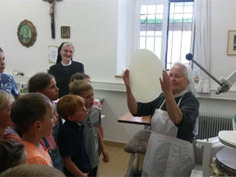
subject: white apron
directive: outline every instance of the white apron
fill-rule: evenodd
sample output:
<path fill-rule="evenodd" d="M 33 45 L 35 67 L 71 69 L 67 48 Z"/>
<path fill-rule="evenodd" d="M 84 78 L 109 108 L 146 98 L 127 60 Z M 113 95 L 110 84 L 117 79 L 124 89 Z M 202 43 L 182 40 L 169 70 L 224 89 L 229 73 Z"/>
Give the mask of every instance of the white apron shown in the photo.
<path fill-rule="evenodd" d="M 160 110 L 165 101 L 164 100 L 159 109 L 156 109 L 154 114 L 151 120 L 151 129 L 152 129 L 150 138 L 148 144 L 144 162 L 143 167 L 143 172 L 142 176 L 157 177 L 173 177 L 171 176 L 181 177 L 190 176 L 192 168 L 194 167 L 194 156 L 193 147 L 191 143 L 187 141 L 176 138 L 178 129 L 176 125 L 172 122 L 168 115 L 167 111 Z M 178 107 L 182 99 L 181 97 L 178 103 Z"/>

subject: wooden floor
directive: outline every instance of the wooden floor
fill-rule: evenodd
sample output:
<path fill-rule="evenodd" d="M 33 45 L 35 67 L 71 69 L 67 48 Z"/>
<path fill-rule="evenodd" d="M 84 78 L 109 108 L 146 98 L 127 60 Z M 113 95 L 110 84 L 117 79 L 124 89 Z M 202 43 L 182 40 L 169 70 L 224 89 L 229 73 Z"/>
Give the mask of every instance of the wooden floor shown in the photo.
<path fill-rule="evenodd" d="M 105 142 L 107 150 L 109 153 L 110 159 L 109 163 L 104 163 L 102 160 L 102 156 L 101 154 L 100 159 L 98 171 L 98 177 L 124 177 L 126 172 L 130 155 L 130 154 L 124 151 L 124 147 L 125 145 L 120 143 L 106 142 Z"/>

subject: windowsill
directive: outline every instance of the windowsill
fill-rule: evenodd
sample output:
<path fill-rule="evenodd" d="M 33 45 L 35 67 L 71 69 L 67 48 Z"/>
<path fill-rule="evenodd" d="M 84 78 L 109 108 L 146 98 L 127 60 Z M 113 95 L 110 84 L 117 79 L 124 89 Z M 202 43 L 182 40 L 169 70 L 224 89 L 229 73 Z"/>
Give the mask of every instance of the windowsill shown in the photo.
<path fill-rule="evenodd" d="M 123 78 L 123 75 L 115 75 L 115 78 Z"/>
<path fill-rule="evenodd" d="M 117 83 L 105 82 L 96 81 L 92 81 L 92 84 L 95 90 L 110 91 L 120 92 L 124 92 L 126 91 L 124 83 L 119 83 L 121 82 Z"/>

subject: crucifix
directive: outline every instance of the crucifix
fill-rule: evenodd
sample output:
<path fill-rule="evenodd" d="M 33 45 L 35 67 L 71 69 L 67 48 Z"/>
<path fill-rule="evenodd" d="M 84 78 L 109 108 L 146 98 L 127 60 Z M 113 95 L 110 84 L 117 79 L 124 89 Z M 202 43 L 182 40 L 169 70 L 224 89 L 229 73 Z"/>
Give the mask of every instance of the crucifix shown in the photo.
<path fill-rule="evenodd" d="M 55 39 L 55 22 L 54 13 L 54 9 L 56 1 L 62 1 L 60 0 L 42 0 L 45 1 L 49 2 L 50 6 L 49 14 L 51 19 L 51 35 L 52 39 Z"/>

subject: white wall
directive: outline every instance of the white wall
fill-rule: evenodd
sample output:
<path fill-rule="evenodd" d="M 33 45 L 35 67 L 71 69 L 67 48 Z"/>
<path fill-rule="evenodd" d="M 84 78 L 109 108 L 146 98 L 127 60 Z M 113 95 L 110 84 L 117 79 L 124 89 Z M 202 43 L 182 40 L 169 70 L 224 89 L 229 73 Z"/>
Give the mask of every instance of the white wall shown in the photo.
<path fill-rule="evenodd" d="M 118 0 L 64 0 L 57 3 L 55 8 L 56 40 L 51 39 L 49 8 L 49 4 L 41 0 L 0 0 L 0 46 L 4 49 L 7 62 L 6 72 L 11 73 L 16 69 L 25 73 L 26 78 L 16 78 L 19 80 L 25 81 L 36 72 L 45 71 L 49 68 L 48 57 L 48 45 L 58 45 L 65 40 L 60 38 L 60 26 L 71 26 L 71 37 L 70 41 L 75 45 L 75 54 L 74 59 L 82 62 L 85 66 L 85 70 L 92 78 L 95 89 L 95 96 L 105 98 L 102 113 L 106 115 L 104 121 L 105 139 L 121 142 L 127 142 L 134 132 L 142 128 L 142 126 L 118 123 L 117 119 L 128 111 L 126 103 L 126 95 L 122 79 L 114 77 L 116 73 L 117 63 L 117 57 L 129 57 L 129 54 L 117 53 L 126 51 L 125 46 L 131 48 L 130 44 L 133 38 L 125 40 L 130 34 L 124 34 L 125 28 L 130 32 L 132 28 L 127 24 L 131 17 L 129 12 L 133 11 L 133 0 L 122 0 L 118 7 Z M 228 30 L 236 30 L 236 25 L 235 21 L 236 13 L 235 9 L 236 5 L 236 0 L 211 0 L 212 6 L 212 11 L 211 15 L 212 21 L 212 30 L 211 39 L 212 44 L 211 73 L 218 79 L 222 76 L 228 76 L 232 71 L 236 69 L 236 56 L 227 56 L 227 46 Z M 218 84 L 211 80 L 211 86 L 212 92 L 209 94 L 201 94 L 199 100 L 201 104 L 200 112 L 210 112 L 222 114 L 236 114 L 236 83 L 229 93 L 217 95 L 214 92 Z M 35 26 L 37 30 L 37 39 L 34 45 L 28 49 L 19 43 L 17 36 L 17 28 L 20 22 L 25 19 L 30 20 Z M 117 46 L 118 37 L 119 35 L 119 41 L 124 42 L 124 46 Z M 118 28 L 118 24 L 128 26 Z M 121 8 L 127 8 L 123 12 Z M 128 19 L 124 19 L 126 14 Z"/>
<path fill-rule="evenodd" d="M 236 13 L 235 9 L 236 5 L 236 1 L 232 0 L 211 0 L 212 7 L 211 20 L 212 21 L 211 26 L 211 44 L 212 46 L 211 51 L 212 49 L 211 56 L 211 71 L 210 71 L 216 78 L 220 78 L 221 76 L 226 77 L 233 72 L 236 68 L 236 56 L 227 56 L 227 51 L 228 31 L 231 30 L 236 30 L 236 25 L 235 21 Z M 213 81 L 212 88 L 215 88 L 217 84 Z M 231 90 L 236 90 L 236 83 Z"/>
<path fill-rule="evenodd" d="M 75 45 L 75 53 L 74 60 L 81 61 L 85 66 L 85 71 L 95 80 L 110 82 L 116 82 L 115 73 L 116 75 L 116 64 L 117 32 L 117 0 L 64 0 L 56 3 L 55 8 L 56 40 L 51 39 L 51 31 L 49 11 L 49 3 L 39 0 L 0 0 L 0 26 L 3 28 L 0 33 L 0 45 L 5 50 L 5 54 L 7 58 L 7 65 L 6 72 L 12 73 L 13 70 L 17 69 L 24 72 L 26 76 L 30 76 L 39 71 L 46 71 L 50 65 L 48 62 L 48 45 L 58 45 L 65 40 L 61 39 L 60 34 L 60 26 L 71 26 L 71 37 L 70 41 Z M 30 20 L 35 26 L 37 30 L 37 39 L 33 47 L 27 48 L 20 44 L 17 37 L 17 28 L 20 22 L 25 19 Z"/>

